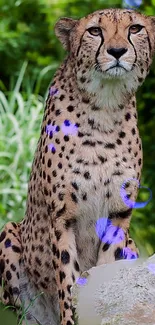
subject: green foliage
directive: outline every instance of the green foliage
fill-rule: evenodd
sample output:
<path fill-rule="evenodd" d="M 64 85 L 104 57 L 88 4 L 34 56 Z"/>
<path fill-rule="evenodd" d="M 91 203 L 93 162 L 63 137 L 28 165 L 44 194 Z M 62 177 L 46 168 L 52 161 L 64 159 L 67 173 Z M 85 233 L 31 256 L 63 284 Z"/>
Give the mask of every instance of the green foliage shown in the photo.
<path fill-rule="evenodd" d="M 27 188 L 27 184 L 33 157 L 37 142 L 40 129 L 41 116 L 43 113 L 43 99 L 40 95 L 28 94 L 19 92 L 27 65 L 26 61 L 23 65 L 15 87 L 13 92 L 11 92 L 7 98 L 2 91 L 0 94 L 0 114 L 1 118 L 0 123 L 0 194 L 0 213 L 1 217 L 0 222 L 0 229 L 6 221 L 11 219 L 18 220 L 22 218 L 24 214 Z"/>
<path fill-rule="evenodd" d="M 51 64 L 57 63 L 57 50 L 53 41 L 53 26 L 50 26 L 48 15 L 49 6 L 43 1 L 35 0 L 36 1 L 26 0 L 18 0 L 16 1 L 12 0 L 3 1 L 5 0 L 0 0 L 0 14 L 1 18 L 0 23 L 0 50 L 1 72 L 1 86 L 3 90 L 7 89 L 14 84 L 22 65 L 23 61 L 28 60 L 29 64 L 23 84 L 23 87 L 30 86 L 31 88 L 35 86 L 36 80 L 41 69 Z"/>

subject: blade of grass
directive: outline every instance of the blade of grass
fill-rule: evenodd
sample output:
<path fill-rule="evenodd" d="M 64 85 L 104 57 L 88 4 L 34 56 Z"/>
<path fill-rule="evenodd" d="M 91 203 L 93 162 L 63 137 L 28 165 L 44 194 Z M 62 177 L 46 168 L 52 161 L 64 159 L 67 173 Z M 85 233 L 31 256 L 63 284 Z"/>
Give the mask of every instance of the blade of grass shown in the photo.
<path fill-rule="evenodd" d="M 28 63 L 26 60 L 23 64 L 19 74 L 19 76 L 16 83 L 14 90 L 14 91 L 11 96 L 10 103 L 10 107 L 11 111 L 13 111 L 15 103 L 16 98 L 16 94 L 19 92 L 23 79 Z"/>

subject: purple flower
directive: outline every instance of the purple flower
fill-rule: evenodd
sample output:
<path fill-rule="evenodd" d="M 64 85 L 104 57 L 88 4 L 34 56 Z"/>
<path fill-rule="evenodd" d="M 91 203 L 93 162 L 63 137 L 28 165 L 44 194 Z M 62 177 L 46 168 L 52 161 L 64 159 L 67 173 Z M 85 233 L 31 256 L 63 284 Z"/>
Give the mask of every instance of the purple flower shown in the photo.
<path fill-rule="evenodd" d="M 77 135 L 78 130 L 78 126 L 76 124 L 72 123 L 68 120 L 66 119 L 61 126 L 61 129 L 65 136 L 66 135 Z"/>
<path fill-rule="evenodd" d="M 140 185 L 140 182 L 135 178 L 129 178 L 131 179 L 127 179 L 121 186 L 120 193 L 122 199 L 126 206 L 130 207 L 131 208 L 142 208 L 146 206 L 150 201 L 152 198 L 152 191 L 148 188 Z M 130 180 L 136 181 L 138 184 L 138 188 L 143 188 L 147 189 L 150 193 L 150 196 L 148 200 L 144 202 L 137 202 L 133 201 L 128 198 L 128 194 L 126 192 L 125 185 L 128 181 L 132 181 Z"/>
<path fill-rule="evenodd" d="M 59 90 L 53 86 L 51 86 L 49 92 L 51 97 L 52 96 L 57 95 L 59 92 Z"/>
<path fill-rule="evenodd" d="M 81 286 L 85 286 L 83 285 L 87 284 L 88 281 L 87 278 L 85 278 L 79 277 L 78 279 L 77 277 L 76 284 L 77 284 Z"/>

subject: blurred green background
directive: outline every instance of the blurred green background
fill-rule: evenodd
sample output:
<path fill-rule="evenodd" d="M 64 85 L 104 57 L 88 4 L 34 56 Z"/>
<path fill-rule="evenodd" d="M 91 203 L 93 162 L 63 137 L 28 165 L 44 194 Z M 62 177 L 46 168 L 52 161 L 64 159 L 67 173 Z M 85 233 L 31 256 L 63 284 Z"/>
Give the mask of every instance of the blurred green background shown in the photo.
<path fill-rule="evenodd" d="M 58 18 L 64 16 L 78 18 L 84 16 L 93 11 L 110 7 L 122 7 L 122 0 L 47 0 L 0 0 L 0 228 L 9 220 L 20 220 L 24 215 L 28 181 L 33 157 L 40 131 L 40 125 L 43 113 L 44 102 L 49 84 L 57 68 L 66 54 L 61 45 L 54 35 L 54 25 Z M 150 188 L 153 196 L 155 192 L 155 60 L 154 62 L 151 71 L 145 82 L 137 94 L 137 101 L 139 117 L 139 128 L 143 142 L 144 158 L 144 164 L 141 183 L 142 185 Z M 151 255 L 155 250 L 155 209 L 154 198 L 150 202 L 144 209 L 134 209 L 131 229 L 131 233 L 143 254 Z M 139 8 L 139 11 L 148 15 L 155 15 L 155 0 L 145 0 Z M 1 305 L 0 320 L 0 325 L 13 325 L 13 319 L 4 318 L 6 314 Z M 140 201 L 146 201 L 149 195 L 148 191 L 141 189 L 138 199 Z M 137 1 L 128 0 L 127 3 L 133 3 Z"/>

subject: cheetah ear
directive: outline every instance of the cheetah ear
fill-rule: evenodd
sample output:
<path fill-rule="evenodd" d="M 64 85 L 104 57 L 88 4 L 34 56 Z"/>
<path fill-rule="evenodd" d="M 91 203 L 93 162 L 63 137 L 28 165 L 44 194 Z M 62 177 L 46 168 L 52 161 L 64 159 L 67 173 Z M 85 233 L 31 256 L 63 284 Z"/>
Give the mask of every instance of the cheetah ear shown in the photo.
<path fill-rule="evenodd" d="M 55 28 L 55 33 L 58 38 L 61 42 L 66 50 L 69 50 L 70 48 L 70 33 L 72 29 L 73 29 L 77 22 L 77 20 L 74 20 L 70 18 L 62 18 L 56 23 Z"/>

